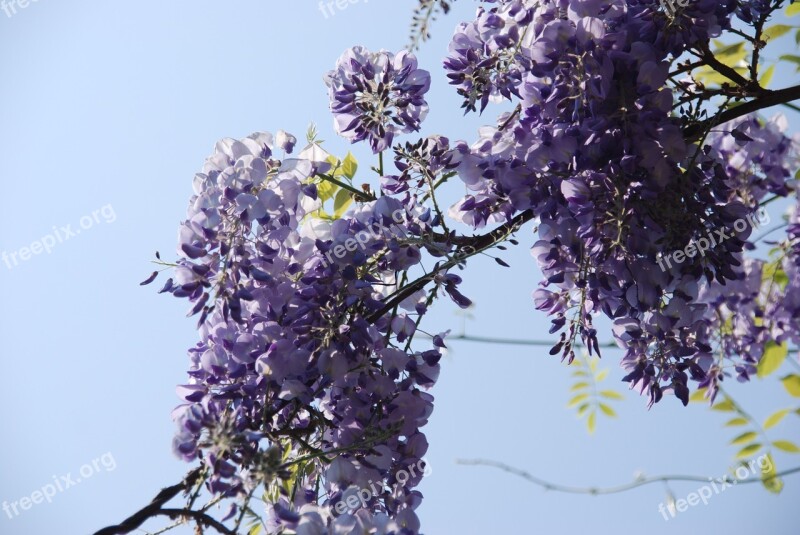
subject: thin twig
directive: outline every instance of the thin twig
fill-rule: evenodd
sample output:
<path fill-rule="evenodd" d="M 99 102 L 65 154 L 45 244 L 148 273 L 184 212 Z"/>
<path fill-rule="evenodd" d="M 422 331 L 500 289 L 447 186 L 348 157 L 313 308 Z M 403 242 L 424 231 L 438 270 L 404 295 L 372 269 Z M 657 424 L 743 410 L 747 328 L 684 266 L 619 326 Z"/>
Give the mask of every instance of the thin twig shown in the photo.
<path fill-rule="evenodd" d="M 121 523 L 117 525 L 104 528 L 93 535 L 121 535 L 129 533 L 138 528 L 148 519 L 166 514 L 162 508 L 165 504 L 182 492 L 189 491 L 200 477 L 203 471 L 203 467 L 198 467 L 187 474 L 183 480 L 179 483 L 161 490 L 151 503 L 126 519 Z M 190 511 L 180 510 L 185 512 L 181 516 L 192 516 Z M 221 531 L 221 533 L 227 534 L 233 533 L 228 531 Z"/>
<path fill-rule="evenodd" d="M 612 487 L 573 487 L 550 482 L 537 477 L 525 471 L 500 462 L 482 459 L 457 459 L 456 464 L 476 466 L 489 466 L 518 476 L 546 490 L 575 494 L 603 495 L 619 493 L 652 483 L 676 481 L 700 482 L 707 483 L 715 478 L 709 477 L 682 475 L 669 475 L 639 478 L 630 483 Z M 767 481 L 800 472 L 800 467 L 795 467 L 766 477 L 763 481 Z M 737 479 L 738 483 L 744 484 L 762 481 L 762 479 Z"/>

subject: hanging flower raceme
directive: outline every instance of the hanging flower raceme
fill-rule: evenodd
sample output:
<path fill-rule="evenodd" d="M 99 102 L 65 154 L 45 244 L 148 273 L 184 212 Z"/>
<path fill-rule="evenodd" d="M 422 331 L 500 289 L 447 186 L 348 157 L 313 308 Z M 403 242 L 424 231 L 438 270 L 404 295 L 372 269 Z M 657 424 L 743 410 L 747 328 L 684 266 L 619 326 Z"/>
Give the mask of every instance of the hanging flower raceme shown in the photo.
<path fill-rule="evenodd" d="M 749 380 L 770 344 L 800 343 L 800 218 L 792 211 L 785 240 L 773 242 L 780 256 L 769 262 L 751 258 L 769 200 L 794 193 L 799 143 L 785 136 L 785 120 L 746 116 L 719 125 L 692 101 L 696 85 L 675 82 L 675 58 L 700 51 L 728 25 L 735 3 L 700 0 L 668 14 L 656 0 L 496 0 L 458 28 L 444 66 L 467 111 L 482 111 L 494 99 L 516 104 L 470 143 L 433 135 L 393 146 L 397 135 L 418 131 L 429 109 L 425 97 L 432 79 L 412 54 L 349 48 L 325 77 L 336 131 L 352 142 L 367 142 L 375 154 L 392 148 L 396 175 L 377 167 L 380 188 L 353 186 L 357 163 L 350 154 L 343 162 L 327 153 L 311 132 L 307 149 L 292 157 L 298 138 L 282 131 L 220 141 L 196 178 L 187 216 L 179 231 L 178 259 L 162 291 L 190 301 L 189 314 L 198 316 L 199 342 L 189 350 L 189 380 L 178 388 L 174 452 L 187 461 L 200 460 L 207 488 L 217 496 L 246 500 L 264 488 L 269 532 L 320 535 L 354 533 L 417 535 L 420 484 L 428 442 L 422 430 L 431 415 L 445 334 L 432 334 L 422 347 L 415 338 L 431 305 L 445 294 L 462 309 L 472 304 L 459 290 L 466 259 L 508 242 L 525 221 L 537 221 L 531 253 L 544 275 L 533 295 L 535 308 L 551 316 L 551 334 L 560 333 L 550 353 L 572 361 L 579 344 L 600 355 L 596 318 L 605 316 L 623 353 L 624 380 L 655 403 L 670 393 L 686 405 L 693 381 L 712 401 L 725 377 Z M 449 228 L 435 189 L 458 173 L 467 193 L 449 209 L 449 217 L 473 228 L 496 226 L 483 235 L 467 236 Z M 758 2 L 738 5 L 737 15 L 744 21 L 768 8 Z M 690 120 L 675 113 L 692 109 Z M 411 465 L 418 473 L 400 478 Z"/>
<path fill-rule="evenodd" d="M 326 75 L 325 81 L 329 89 L 330 106 L 334 116 L 336 132 L 353 142 L 368 140 L 375 154 L 390 147 L 396 134 L 418 131 L 429 110 L 424 97 L 430 87 L 430 73 L 418 68 L 415 56 L 405 51 L 395 54 L 385 51 L 371 52 L 359 45 L 346 51 L 337 62 L 336 68 Z"/>
<path fill-rule="evenodd" d="M 468 110 L 483 109 L 491 97 L 517 101 L 517 109 L 498 118 L 496 127 L 483 128 L 476 144 L 455 143 L 453 161 L 469 193 L 451 208 L 450 216 L 476 228 L 508 221 L 526 209 L 540 218 L 540 240 L 532 250 L 546 276 L 536 294 L 537 307 L 552 313 L 554 331 L 565 330 L 552 350 L 570 358 L 577 339 L 592 349 L 596 334 L 590 315 L 602 312 L 617 325 L 617 340 L 627 352 L 622 364 L 630 371 L 626 379 L 650 394 L 651 404 L 669 391 L 688 402 L 687 369 L 698 382 L 707 379 L 711 345 L 717 344 L 725 358 L 736 360 L 738 377 L 748 378 L 764 346 L 764 335 L 753 325 L 737 324 L 734 335 L 715 336 L 720 309 L 734 304 L 697 292 L 704 287 L 719 288 L 727 282 L 741 285 L 741 303 L 759 314 L 762 306 L 752 296 L 752 278 L 757 271 L 740 269 L 753 225 L 734 229 L 734 225 L 752 220 L 765 193 L 787 195 L 793 188 L 789 169 L 797 166 L 792 141 L 783 136 L 780 120 L 762 124 L 752 116 L 713 130 L 705 148 L 687 143 L 681 125 L 673 115 L 673 89 L 667 86 L 671 60 L 727 28 L 734 3 L 696 2 L 675 12 L 665 12 L 658 2 L 538 2 L 499 0 L 491 10 L 479 9 L 476 19 L 457 28 L 444 66 Z M 734 348 L 745 351 L 745 360 L 737 359 Z M 670 262 L 677 250 L 681 262 Z M 709 240 L 720 233 L 727 239 Z"/>
<path fill-rule="evenodd" d="M 200 343 L 190 350 L 189 383 L 177 389 L 185 403 L 176 409 L 175 453 L 187 460 L 201 459 L 208 471 L 208 490 L 221 496 L 240 497 L 263 485 L 268 489 L 294 489 L 289 497 L 281 490 L 270 504 L 271 521 L 276 528 L 303 533 L 311 524 L 335 531 L 359 525 L 376 533 L 416 533 L 420 525 L 413 511 L 419 503 L 418 477 L 396 483 L 395 474 L 411 465 L 423 466 L 427 443 L 421 431 L 432 411 L 432 396 L 426 393 L 438 377 L 442 336 L 438 336 L 433 348 L 421 352 L 408 349 L 419 319 L 426 311 L 425 294 L 417 291 L 398 303 L 393 312 L 383 313 L 398 274 L 420 263 L 419 234 L 427 226 L 419 217 L 421 211 L 388 196 L 361 204 L 334 222 L 313 217 L 321 208 L 317 174 L 323 168 L 317 150 L 305 150 L 299 158 L 274 159 L 275 144 L 290 154 L 297 139 L 282 131 L 277 138 L 262 132 L 241 140 L 223 139 L 196 178 L 188 216 L 181 228 L 178 252 L 182 257 L 163 290 L 193 303 L 189 314 L 199 314 Z M 349 498 L 369 485 L 374 491 L 354 509 Z"/>

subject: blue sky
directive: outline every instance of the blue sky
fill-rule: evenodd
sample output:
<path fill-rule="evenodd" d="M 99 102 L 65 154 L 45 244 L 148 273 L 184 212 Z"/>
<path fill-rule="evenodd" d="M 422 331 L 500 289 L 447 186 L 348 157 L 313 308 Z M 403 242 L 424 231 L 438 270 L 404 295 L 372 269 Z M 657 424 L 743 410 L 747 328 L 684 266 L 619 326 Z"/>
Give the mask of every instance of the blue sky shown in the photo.
<path fill-rule="evenodd" d="M 71 1 L 38 0 L 10 17 L 0 12 L 0 174 L 3 202 L 0 218 L 0 251 L 15 252 L 51 234 L 57 238 L 48 251 L 0 268 L 0 362 L 4 380 L 0 390 L 5 438 L 0 445 L 0 501 L 14 502 L 52 483 L 70 487 L 12 518 L 0 511 L 0 535 L 84 534 L 121 520 L 148 502 L 161 487 L 177 482 L 189 467 L 172 456 L 170 410 L 178 403 L 174 385 L 185 382 L 186 350 L 197 338 L 184 303 L 137 285 L 149 274 L 154 250 L 171 257 L 191 189 L 191 179 L 218 138 L 285 129 L 301 137 L 313 120 L 330 150 L 342 154 L 350 147 L 333 133 L 322 77 L 345 48 L 356 44 L 399 51 L 406 43 L 412 0 L 362 0 L 325 15 L 313 1 L 276 2 L 271 0 Z M 645 532 L 650 534 L 761 531 L 779 535 L 796 533 L 800 477 L 788 478 L 781 496 L 770 495 L 757 484 L 736 487 L 667 521 L 656 510 L 667 494 L 660 484 L 609 497 L 574 496 L 544 491 L 510 475 L 488 468 L 458 466 L 454 459 L 481 457 L 504 461 L 556 482 L 579 486 L 605 486 L 631 481 L 635 473 L 722 476 L 732 463 L 734 430 L 722 428 L 724 418 L 702 406 L 683 407 L 670 398 L 648 412 L 643 399 L 623 389 L 616 350 L 606 352 L 602 365 L 611 369 L 607 385 L 627 394 L 616 406 L 619 419 L 601 419 L 593 437 L 566 407 L 571 381 L 568 370 L 543 348 L 453 342 L 435 390 L 436 409 L 427 429 L 431 472 L 420 487 L 426 498 L 419 511 L 426 534 Z M 520 246 L 502 255 L 514 268 L 505 270 L 486 257 L 471 263 L 463 291 L 478 304 L 465 328 L 473 335 L 545 339 L 549 321 L 534 309 L 529 295 L 541 276 L 527 250 L 535 238 L 529 226 L 519 232 Z M 461 0 L 449 17 L 434 25 L 434 39 L 419 54 L 421 64 L 432 71 L 431 111 L 423 130 L 469 141 L 493 115 L 461 117 L 460 102 L 439 67 L 455 22 L 471 18 L 475 4 Z M 732 387 L 735 397 L 758 419 L 793 403 L 774 380 Z M 461 330 L 462 318 L 444 301 L 426 320 L 427 331 Z M 796 417 L 776 427 L 773 437 L 800 441 Z M 670 484 L 678 499 L 699 488 L 698 482 Z M 795 83 L 798 77 L 787 71 L 775 77 L 775 88 Z M 779 469 L 800 464 L 800 459 L 777 455 Z M 444 197 L 454 200 L 464 189 L 453 183 Z M 362 164 L 371 163 L 365 150 L 354 148 Z M 796 131 L 798 114 L 787 114 Z M 795 47 L 787 37 L 782 54 Z"/>

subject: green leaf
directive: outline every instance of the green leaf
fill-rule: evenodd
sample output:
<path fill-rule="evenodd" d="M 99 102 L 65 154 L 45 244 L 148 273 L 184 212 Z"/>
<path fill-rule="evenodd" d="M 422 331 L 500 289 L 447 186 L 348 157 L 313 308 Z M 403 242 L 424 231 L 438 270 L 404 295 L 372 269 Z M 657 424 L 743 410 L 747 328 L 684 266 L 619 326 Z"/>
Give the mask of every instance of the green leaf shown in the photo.
<path fill-rule="evenodd" d="M 768 376 L 777 370 L 782 364 L 788 354 L 788 346 L 786 343 L 778 345 L 771 341 L 767 343 L 767 344 L 763 355 L 757 366 L 757 375 L 760 379 Z"/>
<path fill-rule="evenodd" d="M 730 427 L 746 425 L 748 424 L 748 420 L 739 416 L 728 421 L 725 425 L 726 427 Z"/>
<path fill-rule="evenodd" d="M 744 447 L 736 454 L 736 459 L 744 459 L 749 457 L 759 451 L 763 446 L 759 443 L 755 443 Z"/>
<path fill-rule="evenodd" d="M 785 12 L 786 16 L 793 16 L 799 14 L 800 14 L 800 2 L 794 2 L 788 6 Z"/>
<path fill-rule="evenodd" d="M 756 432 L 749 431 L 751 432 L 746 432 L 740 435 L 733 439 L 730 443 L 732 445 L 737 445 L 746 444 L 751 442 L 755 440 L 758 436 Z"/>
<path fill-rule="evenodd" d="M 800 453 L 800 449 L 797 445 L 792 442 L 784 440 L 777 440 L 773 442 L 773 446 L 778 449 L 785 452 L 792 453 Z"/>
<path fill-rule="evenodd" d="M 712 406 L 712 410 L 724 412 L 733 412 L 735 409 L 733 404 L 730 399 L 727 398 L 722 401 Z"/>
<path fill-rule="evenodd" d="M 789 280 L 787 275 L 783 269 L 780 259 L 779 259 L 765 265 L 762 271 L 762 281 L 771 285 L 777 285 L 779 289 L 784 289 L 788 283 Z"/>
<path fill-rule="evenodd" d="M 761 469 L 761 477 L 762 485 L 769 491 L 776 494 L 781 492 L 784 486 L 783 481 L 775 476 L 777 472 L 775 464 L 771 454 L 769 452 L 764 456 L 767 461 L 767 466 Z"/>
<path fill-rule="evenodd" d="M 318 132 L 315 124 L 312 122 L 310 124 L 306 134 L 307 142 L 310 144 L 315 142 L 318 135 Z"/>
<path fill-rule="evenodd" d="M 260 533 L 261 529 L 261 524 L 254 524 L 248 532 L 248 535 L 257 535 Z"/>
<path fill-rule="evenodd" d="M 340 189 L 336 195 L 334 202 L 334 219 L 340 219 L 345 213 L 350 205 L 353 201 L 352 197 L 349 191 L 344 189 Z"/>
<path fill-rule="evenodd" d="M 734 67 L 745 58 L 748 52 L 745 48 L 745 42 L 744 41 L 722 47 L 715 50 L 713 54 L 720 62 L 730 67 Z"/>
<path fill-rule="evenodd" d="M 581 390 L 590 386 L 591 385 L 587 382 L 583 381 L 576 383 L 570 388 L 570 392 L 575 392 L 573 391 Z"/>
<path fill-rule="evenodd" d="M 798 30 L 795 34 L 795 40 L 796 44 L 800 45 L 800 30 Z"/>
<path fill-rule="evenodd" d="M 599 394 L 603 397 L 608 399 L 619 400 L 625 400 L 624 396 L 618 392 L 614 390 L 602 390 Z"/>
<path fill-rule="evenodd" d="M 613 418 L 617 416 L 616 412 L 609 406 L 604 403 L 600 402 L 602 403 L 599 403 L 599 407 L 602 411 L 604 413 L 608 416 Z"/>
<path fill-rule="evenodd" d="M 570 399 L 570 400 L 567 405 L 568 409 L 584 401 L 589 398 L 589 394 L 587 393 L 583 393 L 577 395 Z"/>
<path fill-rule="evenodd" d="M 317 193 L 319 198 L 323 203 L 328 200 L 334 197 L 335 193 L 340 187 L 327 180 L 323 179 L 317 186 Z"/>
<path fill-rule="evenodd" d="M 609 369 L 603 369 L 598 372 L 596 376 L 596 381 L 599 382 L 603 381 L 607 376 L 609 372 Z"/>
<path fill-rule="evenodd" d="M 342 171 L 344 175 L 348 178 L 352 180 L 355 176 L 358 168 L 358 163 L 356 159 L 352 154 L 353 153 L 348 152 L 342 164 Z"/>
<path fill-rule="evenodd" d="M 774 413 L 767 418 L 763 426 L 764 430 L 769 429 L 779 424 L 789 413 L 791 409 L 783 409 Z"/>
<path fill-rule="evenodd" d="M 780 24 L 776 24 L 764 29 L 762 33 L 762 38 L 769 40 L 775 39 L 787 33 L 793 29 L 793 27 L 788 25 Z"/>
<path fill-rule="evenodd" d="M 578 406 L 577 413 L 579 417 L 583 416 L 583 415 L 591 405 L 588 403 L 583 403 L 579 407 Z"/>
<path fill-rule="evenodd" d="M 587 428 L 590 434 L 594 433 L 594 432 L 596 428 L 596 412 L 592 411 L 589 415 L 587 419 Z"/>
<path fill-rule="evenodd" d="M 340 176 L 342 173 L 341 166 L 341 162 L 336 156 L 331 155 L 326 158 L 326 162 L 330 163 L 333 168 L 332 175 L 335 176 Z"/>
<path fill-rule="evenodd" d="M 707 390 L 706 388 L 702 388 L 697 390 L 691 394 L 690 398 L 690 402 L 700 402 L 705 401 L 705 398 Z"/>
<path fill-rule="evenodd" d="M 800 397 L 800 376 L 792 374 L 793 375 L 788 375 L 781 379 L 784 387 L 791 396 L 796 397 Z"/>
<path fill-rule="evenodd" d="M 800 71 L 800 56 L 794 55 L 781 55 L 779 58 L 780 61 L 788 61 L 796 64 L 796 72 Z"/>
<path fill-rule="evenodd" d="M 769 84 L 773 76 L 775 68 L 775 65 L 770 65 L 764 72 L 759 80 L 759 84 L 763 87 L 766 88 Z"/>
<path fill-rule="evenodd" d="M 694 78 L 706 85 L 722 85 L 723 83 L 732 84 L 733 82 L 726 76 L 719 73 L 710 67 L 704 66 L 697 70 L 694 74 Z M 734 71 L 744 76 L 747 72 L 747 68 L 743 67 L 733 67 Z"/>

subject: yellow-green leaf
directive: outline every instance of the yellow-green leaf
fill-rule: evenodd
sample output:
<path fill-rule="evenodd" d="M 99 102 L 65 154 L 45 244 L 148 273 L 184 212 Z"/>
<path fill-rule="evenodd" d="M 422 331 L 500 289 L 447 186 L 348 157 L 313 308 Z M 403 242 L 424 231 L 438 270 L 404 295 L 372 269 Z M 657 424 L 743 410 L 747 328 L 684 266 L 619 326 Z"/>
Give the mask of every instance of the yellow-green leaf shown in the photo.
<path fill-rule="evenodd" d="M 763 355 L 757 366 L 757 375 L 760 379 L 768 376 L 780 368 L 788 353 L 788 346 L 786 343 L 778 345 L 771 341 L 767 343 L 767 344 Z"/>
<path fill-rule="evenodd" d="M 728 421 L 724 426 L 728 427 L 740 426 L 748 424 L 748 420 L 739 416 Z"/>
<path fill-rule="evenodd" d="M 702 388 L 697 390 L 691 394 L 690 398 L 690 402 L 700 402 L 705 401 L 705 398 L 707 390 L 706 388 Z"/>
<path fill-rule="evenodd" d="M 352 197 L 349 191 L 345 189 L 340 189 L 336 195 L 334 202 L 334 218 L 339 219 L 343 216 L 353 201 Z"/>
<path fill-rule="evenodd" d="M 744 459 L 749 457 L 758 452 L 763 446 L 759 443 L 755 443 L 744 447 L 737 453 L 736 458 L 739 459 Z"/>
<path fill-rule="evenodd" d="M 763 426 L 765 430 L 771 428 L 775 426 L 779 423 L 787 416 L 791 409 L 783 409 L 774 413 L 767 418 Z"/>
<path fill-rule="evenodd" d="M 797 445 L 792 442 L 784 440 L 777 440 L 773 442 L 774 447 L 788 453 L 800 453 L 800 449 Z"/>
<path fill-rule="evenodd" d="M 724 46 L 715 50 L 713 54 L 720 62 L 730 67 L 734 67 L 745 58 L 748 52 L 745 48 L 745 44 L 744 41 L 730 45 Z"/>
<path fill-rule="evenodd" d="M 777 471 L 771 453 L 768 453 L 763 457 L 768 461 L 765 467 L 761 469 L 761 477 L 762 485 L 769 491 L 776 494 L 781 492 L 784 485 L 782 479 L 775 477 Z M 759 466 L 761 463 L 759 460 Z"/>
<path fill-rule="evenodd" d="M 788 375 L 781 379 L 784 387 L 791 396 L 796 397 L 800 397 L 800 376 L 792 374 L 793 375 Z"/>
<path fill-rule="evenodd" d="M 619 400 L 623 400 L 625 399 L 623 395 L 618 392 L 614 390 L 602 390 L 600 393 L 601 396 L 606 398 L 608 399 Z"/>
<path fill-rule="evenodd" d="M 352 179 L 355 177 L 358 167 L 358 163 L 356 159 L 349 151 L 342 163 L 342 172 L 347 178 Z"/>
<path fill-rule="evenodd" d="M 800 13 L 800 2 L 795 1 L 795 2 L 789 5 L 784 13 L 788 16 L 792 16 L 796 15 Z"/>
<path fill-rule="evenodd" d="M 726 76 L 706 66 L 699 69 L 693 75 L 696 79 L 706 85 L 713 85 L 711 84 L 721 85 L 724 83 L 732 84 L 733 82 Z M 746 67 L 737 67 L 732 68 L 738 73 L 744 76 L 747 72 Z"/>
<path fill-rule="evenodd" d="M 596 427 L 596 412 L 592 411 L 589 415 L 587 419 L 587 427 L 590 434 L 594 432 Z"/>
<path fill-rule="evenodd" d="M 782 263 L 780 260 L 776 260 L 764 266 L 762 273 L 762 281 L 766 283 L 770 286 L 777 285 L 777 288 L 784 289 L 788 283 L 789 279 L 782 267 Z"/>
<path fill-rule="evenodd" d="M 718 403 L 716 403 L 712 406 L 712 410 L 724 412 L 733 412 L 735 409 L 733 404 L 730 399 L 727 398 L 722 401 Z"/>
<path fill-rule="evenodd" d="M 257 535 L 260 533 L 261 529 L 261 524 L 254 524 L 248 532 L 248 535 Z"/>
<path fill-rule="evenodd" d="M 740 435 L 733 439 L 730 443 L 732 445 L 737 445 L 746 444 L 751 442 L 757 438 L 757 432 L 746 432 Z"/>
<path fill-rule="evenodd" d="M 775 68 L 775 65 L 770 65 L 764 72 L 759 80 L 759 84 L 764 88 L 768 87 L 769 84 L 773 76 Z"/>
<path fill-rule="evenodd" d="M 788 25 L 780 24 L 776 24 L 764 29 L 762 33 L 762 38 L 769 39 L 767 40 L 775 39 L 791 31 L 793 27 Z"/>
<path fill-rule="evenodd" d="M 575 391 L 584 389 L 588 387 L 590 383 L 583 381 L 581 382 L 576 383 L 570 388 L 570 392 L 574 392 Z"/>
<path fill-rule="evenodd" d="M 617 416 L 615 411 L 609 406 L 604 403 L 599 403 L 599 407 L 602 411 L 604 413 L 608 416 L 611 417 L 615 417 Z"/>
<path fill-rule="evenodd" d="M 340 187 L 327 180 L 323 179 L 317 186 L 317 193 L 320 200 L 324 202 L 330 199 L 335 195 L 336 191 Z"/>
<path fill-rule="evenodd" d="M 569 401 L 567 407 L 570 408 L 578 404 L 587 399 L 588 399 L 589 395 L 588 393 L 583 393 L 575 396 Z"/>
<path fill-rule="evenodd" d="M 577 413 L 580 418 L 587 410 L 590 406 L 590 404 L 588 403 L 583 403 L 579 407 L 578 406 Z"/>
<path fill-rule="evenodd" d="M 598 372 L 596 376 L 596 381 L 599 382 L 603 381 L 607 376 L 609 372 L 609 370 L 607 369 L 603 369 Z"/>
<path fill-rule="evenodd" d="M 332 176 L 341 176 L 343 173 L 341 167 L 341 161 L 333 155 L 331 155 L 326 158 L 326 160 L 333 168 L 331 172 Z"/>
<path fill-rule="evenodd" d="M 784 61 L 788 61 L 795 64 L 796 66 L 796 71 L 800 71 L 800 56 L 794 55 L 781 55 L 778 60 Z"/>

